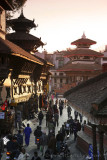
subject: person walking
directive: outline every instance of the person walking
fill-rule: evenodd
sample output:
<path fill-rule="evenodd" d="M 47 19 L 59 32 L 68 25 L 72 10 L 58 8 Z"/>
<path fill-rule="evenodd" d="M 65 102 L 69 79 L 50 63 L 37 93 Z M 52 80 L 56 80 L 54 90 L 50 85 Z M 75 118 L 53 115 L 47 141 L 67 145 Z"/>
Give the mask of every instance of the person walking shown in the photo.
<path fill-rule="evenodd" d="M 62 138 L 59 130 L 58 133 L 56 136 L 56 142 L 57 152 L 60 153 L 61 141 L 63 137 Z"/>
<path fill-rule="evenodd" d="M 71 112 L 72 110 L 70 106 L 67 107 L 68 118 L 70 118 Z"/>
<path fill-rule="evenodd" d="M 40 126 L 42 123 L 43 118 L 44 116 L 41 110 L 38 115 L 39 123 Z"/>
<path fill-rule="evenodd" d="M 48 143 L 48 148 L 50 149 L 51 155 L 56 154 L 56 141 L 55 134 L 53 132 L 52 135 Z"/>
<path fill-rule="evenodd" d="M 46 126 L 47 128 L 48 124 L 50 116 L 49 111 L 47 111 L 46 116 Z"/>
<path fill-rule="evenodd" d="M 77 121 L 77 125 L 76 123 L 77 127 L 77 131 L 81 131 L 81 125 L 78 119 Z"/>
<path fill-rule="evenodd" d="M 21 116 L 21 112 L 19 111 L 17 111 L 17 116 L 16 114 L 17 119 L 16 120 L 17 122 L 16 123 L 18 124 L 16 125 L 18 129 L 21 129 L 21 121 L 22 117 Z"/>
<path fill-rule="evenodd" d="M 76 122 L 75 121 L 73 127 L 74 137 L 74 141 L 76 141 L 77 137 L 77 131 L 78 133 L 77 126 Z"/>
<path fill-rule="evenodd" d="M 60 103 L 59 105 L 60 115 L 61 117 L 63 109 L 63 105 Z"/>
<path fill-rule="evenodd" d="M 67 139 L 69 137 L 70 125 L 68 119 L 65 125 L 66 133 Z"/>
<path fill-rule="evenodd" d="M 29 124 L 27 124 L 27 128 L 26 126 L 24 130 L 25 138 L 25 142 L 27 146 L 29 145 L 30 135 L 32 132 L 32 131 Z"/>
<path fill-rule="evenodd" d="M 23 148 L 22 147 L 21 152 L 19 155 L 17 160 L 27 160 L 29 156 L 29 154 L 25 152 L 27 151 Z"/>
<path fill-rule="evenodd" d="M 49 133 L 50 131 L 55 132 L 55 124 L 53 120 L 54 119 L 51 119 L 48 124 L 48 129 Z"/>
<path fill-rule="evenodd" d="M 42 157 L 45 153 L 48 141 L 48 134 L 47 136 L 45 131 L 42 131 L 41 142 L 41 146 L 40 146 L 42 154 Z"/>
<path fill-rule="evenodd" d="M 17 137 L 14 135 L 12 138 L 12 154 L 16 157 L 14 158 L 18 158 L 18 157 L 20 153 L 21 146 L 19 145 L 17 141 Z"/>
<path fill-rule="evenodd" d="M 59 115 L 57 111 L 54 115 L 55 125 L 56 128 L 56 124 L 58 128 L 59 122 L 58 124 L 59 116 Z"/>
<path fill-rule="evenodd" d="M 17 136 L 16 134 L 17 138 L 17 141 L 20 146 L 23 146 L 23 135 L 21 134 L 21 130 L 19 130 Z"/>

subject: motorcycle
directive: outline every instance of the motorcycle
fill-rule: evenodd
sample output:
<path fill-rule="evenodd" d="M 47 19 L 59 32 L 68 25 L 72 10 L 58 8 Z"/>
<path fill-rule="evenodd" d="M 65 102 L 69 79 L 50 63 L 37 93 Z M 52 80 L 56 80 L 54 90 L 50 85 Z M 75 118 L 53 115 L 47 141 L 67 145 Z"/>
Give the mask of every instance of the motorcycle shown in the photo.
<path fill-rule="evenodd" d="M 44 158 L 46 160 L 52 160 L 52 156 L 50 150 L 47 149 L 45 153 Z"/>
<path fill-rule="evenodd" d="M 40 137 L 36 137 L 35 145 L 36 144 L 37 145 L 37 149 L 40 149 Z"/>
<path fill-rule="evenodd" d="M 70 150 L 69 150 L 66 142 L 61 144 L 60 152 L 60 156 L 65 157 L 69 157 L 70 155 Z"/>
<path fill-rule="evenodd" d="M 8 152 L 10 151 L 6 152 L 6 160 L 16 160 L 18 158 L 14 157 L 15 156 L 11 153 L 13 152 Z"/>

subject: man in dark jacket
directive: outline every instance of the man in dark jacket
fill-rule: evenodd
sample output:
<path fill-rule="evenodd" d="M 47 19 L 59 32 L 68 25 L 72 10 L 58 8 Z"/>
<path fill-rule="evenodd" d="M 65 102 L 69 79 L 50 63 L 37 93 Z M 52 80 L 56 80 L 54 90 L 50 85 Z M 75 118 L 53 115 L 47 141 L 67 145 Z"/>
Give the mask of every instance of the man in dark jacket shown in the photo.
<path fill-rule="evenodd" d="M 47 110 L 46 117 L 46 128 L 48 125 L 50 115 L 48 111 Z"/>
<path fill-rule="evenodd" d="M 57 124 L 57 128 L 59 124 L 58 125 L 59 115 L 57 112 L 54 114 L 55 123 L 55 127 Z"/>
<path fill-rule="evenodd" d="M 37 128 L 34 132 L 34 136 L 37 137 L 41 137 L 42 135 L 41 127 L 37 126 Z"/>
<path fill-rule="evenodd" d="M 9 135 L 9 141 L 7 143 L 6 147 L 7 151 L 11 151 L 12 153 L 13 147 L 12 135 Z"/>
<path fill-rule="evenodd" d="M 77 131 L 80 131 L 81 129 L 81 125 L 78 119 L 77 122 Z"/>
<path fill-rule="evenodd" d="M 62 115 L 63 107 L 63 105 L 61 103 L 59 106 L 60 113 L 60 117 Z"/>
<path fill-rule="evenodd" d="M 17 141 L 20 146 L 23 146 L 23 135 L 21 134 L 21 130 L 19 130 L 17 136 L 16 134 L 17 138 Z"/>
<path fill-rule="evenodd" d="M 58 130 L 58 134 L 56 136 L 56 144 L 58 153 L 60 153 L 60 150 L 61 142 L 63 142 L 64 138 L 62 133 L 59 131 Z"/>
<path fill-rule="evenodd" d="M 39 123 L 40 126 L 42 123 L 43 118 L 44 116 L 41 110 L 38 115 Z"/>

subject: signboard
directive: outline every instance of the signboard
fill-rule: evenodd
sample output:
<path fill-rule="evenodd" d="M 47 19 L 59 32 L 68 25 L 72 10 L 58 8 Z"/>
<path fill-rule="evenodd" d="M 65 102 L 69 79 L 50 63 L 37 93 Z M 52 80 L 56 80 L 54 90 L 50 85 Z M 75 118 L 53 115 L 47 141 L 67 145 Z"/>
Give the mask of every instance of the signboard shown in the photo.
<path fill-rule="evenodd" d="M 5 113 L 4 112 L 0 112 L 0 119 L 5 119 Z"/>
<path fill-rule="evenodd" d="M 90 158 L 91 156 L 91 160 L 93 160 L 93 147 L 91 143 L 89 146 L 89 151 L 88 152 Z M 99 151 L 97 151 L 97 159 L 99 160 Z"/>
<path fill-rule="evenodd" d="M 90 156 L 92 160 L 93 160 L 93 147 L 91 143 L 89 146 L 89 152 L 88 150 L 89 158 Z"/>

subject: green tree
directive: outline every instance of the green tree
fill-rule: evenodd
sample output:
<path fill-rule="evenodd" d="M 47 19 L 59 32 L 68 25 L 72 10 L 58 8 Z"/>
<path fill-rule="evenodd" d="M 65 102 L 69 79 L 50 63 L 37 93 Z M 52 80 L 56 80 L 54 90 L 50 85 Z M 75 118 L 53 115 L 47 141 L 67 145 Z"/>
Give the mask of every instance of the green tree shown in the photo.
<path fill-rule="evenodd" d="M 25 3 L 27 0 L 8 0 L 8 1 L 12 6 L 14 10 L 15 11 L 19 10 Z"/>
<path fill-rule="evenodd" d="M 15 12 L 16 12 L 21 8 L 22 8 L 27 0 L 7 0 L 10 5 L 11 5 L 13 9 L 11 13 L 11 11 L 7 11 L 6 14 L 6 18 L 7 20 L 12 18 L 13 17 Z M 6 26 L 7 34 L 10 30 L 10 26 L 9 28 L 8 22 Z"/>

